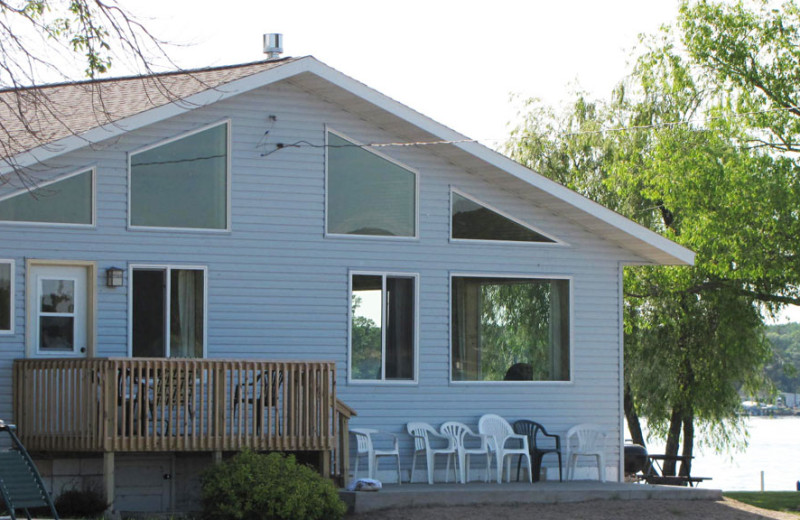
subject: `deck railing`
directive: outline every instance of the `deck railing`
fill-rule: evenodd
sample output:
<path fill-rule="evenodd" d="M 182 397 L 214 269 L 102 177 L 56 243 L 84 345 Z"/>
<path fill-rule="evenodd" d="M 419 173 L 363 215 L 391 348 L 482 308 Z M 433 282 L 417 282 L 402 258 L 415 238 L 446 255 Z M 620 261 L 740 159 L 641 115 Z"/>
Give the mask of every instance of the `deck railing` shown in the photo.
<path fill-rule="evenodd" d="M 233 451 L 242 449 L 292 451 L 316 451 L 333 456 L 331 473 L 339 477 L 347 468 L 347 422 L 354 411 L 336 399 L 334 362 L 286 362 L 191 359 L 95 358 L 91 359 L 21 359 L 14 362 L 14 416 L 21 439 L 31 451 L 104 452 L 193 451 Z"/>

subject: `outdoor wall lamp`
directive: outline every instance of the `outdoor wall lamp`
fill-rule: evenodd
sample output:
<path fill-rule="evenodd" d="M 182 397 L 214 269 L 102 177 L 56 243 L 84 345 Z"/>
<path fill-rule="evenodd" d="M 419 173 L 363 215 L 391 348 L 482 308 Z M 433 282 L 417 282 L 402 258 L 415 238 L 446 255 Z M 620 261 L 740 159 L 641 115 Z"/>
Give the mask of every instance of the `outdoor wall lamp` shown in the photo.
<path fill-rule="evenodd" d="M 106 270 L 106 281 L 107 287 L 121 287 L 123 284 L 123 269 L 115 267 L 111 267 Z"/>

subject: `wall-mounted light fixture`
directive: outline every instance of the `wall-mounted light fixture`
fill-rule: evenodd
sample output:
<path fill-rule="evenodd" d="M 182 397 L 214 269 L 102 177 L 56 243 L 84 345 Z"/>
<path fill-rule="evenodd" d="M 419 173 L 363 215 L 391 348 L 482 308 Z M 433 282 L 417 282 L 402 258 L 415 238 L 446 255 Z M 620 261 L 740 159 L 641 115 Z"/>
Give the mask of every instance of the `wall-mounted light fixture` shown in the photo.
<path fill-rule="evenodd" d="M 107 287 L 121 287 L 123 284 L 123 269 L 115 267 L 111 267 L 106 269 L 106 281 Z"/>

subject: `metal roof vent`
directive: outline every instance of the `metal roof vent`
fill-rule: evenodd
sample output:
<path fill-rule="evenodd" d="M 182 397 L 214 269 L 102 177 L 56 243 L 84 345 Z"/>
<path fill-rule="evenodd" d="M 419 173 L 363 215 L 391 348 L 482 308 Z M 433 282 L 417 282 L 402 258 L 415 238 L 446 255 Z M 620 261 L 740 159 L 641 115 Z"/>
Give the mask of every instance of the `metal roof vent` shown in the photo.
<path fill-rule="evenodd" d="M 282 44 L 283 40 L 282 34 L 278 33 L 269 33 L 263 35 L 263 52 L 267 55 L 267 59 L 275 59 L 280 58 L 281 53 L 283 52 L 283 48 Z"/>

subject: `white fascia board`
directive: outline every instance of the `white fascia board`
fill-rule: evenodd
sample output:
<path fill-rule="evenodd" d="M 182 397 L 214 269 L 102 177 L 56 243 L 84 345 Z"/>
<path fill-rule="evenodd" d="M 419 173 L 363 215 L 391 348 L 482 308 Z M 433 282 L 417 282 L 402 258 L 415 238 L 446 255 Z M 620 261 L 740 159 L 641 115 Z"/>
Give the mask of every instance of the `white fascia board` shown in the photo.
<path fill-rule="evenodd" d="M 311 64 L 310 71 L 367 101 L 445 141 L 455 141 L 452 145 L 510 174 L 555 197 L 660 250 L 673 257 L 677 265 L 693 265 L 695 257 L 694 252 L 559 184 L 525 167 L 505 156 L 486 147 L 410 108 L 315 60 Z"/>

